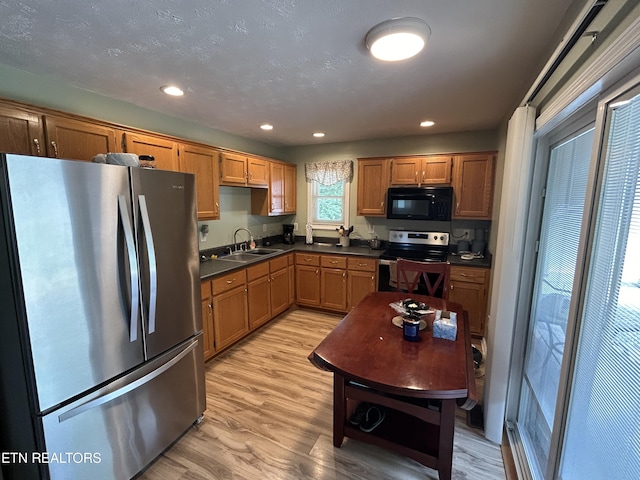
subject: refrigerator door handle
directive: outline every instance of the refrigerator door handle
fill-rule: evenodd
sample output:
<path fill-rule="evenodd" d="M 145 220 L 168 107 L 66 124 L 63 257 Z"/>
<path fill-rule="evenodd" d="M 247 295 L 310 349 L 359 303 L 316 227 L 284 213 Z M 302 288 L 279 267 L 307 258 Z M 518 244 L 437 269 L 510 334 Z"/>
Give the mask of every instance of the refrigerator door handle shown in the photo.
<path fill-rule="evenodd" d="M 128 210 L 128 203 L 126 197 L 122 195 L 118 195 L 118 206 L 126 245 L 129 264 L 131 296 L 130 323 L 129 330 L 130 335 L 129 340 L 133 342 L 137 341 L 138 331 L 137 327 L 138 323 L 139 307 L 139 276 L 132 225 Z"/>
<path fill-rule="evenodd" d="M 199 340 L 195 339 L 180 352 L 165 363 L 149 373 L 132 382 L 127 384 L 122 387 L 80 405 L 58 416 L 58 422 L 61 423 L 82 413 L 112 401 L 142 386 L 165 372 L 171 368 L 191 352 L 198 344 Z"/>
<path fill-rule="evenodd" d="M 145 195 L 139 195 L 139 204 L 145 239 L 148 254 L 149 274 L 149 289 L 150 295 L 149 302 L 148 325 L 148 334 L 155 333 L 157 294 L 157 278 L 156 257 L 155 250 Z"/>

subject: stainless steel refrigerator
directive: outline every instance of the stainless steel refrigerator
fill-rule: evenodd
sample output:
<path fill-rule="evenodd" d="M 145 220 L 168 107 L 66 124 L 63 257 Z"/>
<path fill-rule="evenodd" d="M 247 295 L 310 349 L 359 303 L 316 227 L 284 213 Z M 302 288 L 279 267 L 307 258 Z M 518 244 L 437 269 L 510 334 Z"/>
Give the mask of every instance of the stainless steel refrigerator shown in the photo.
<path fill-rule="evenodd" d="M 190 174 L 44 158 L 0 154 L 0 205 L 2 212 L 0 235 L 0 462 L 4 479 L 45 478 L 60 479 L 97 478 L 124 479 L 134 476 L 202 417 L 205 406 L 204 374 L 194 176 Z"/>

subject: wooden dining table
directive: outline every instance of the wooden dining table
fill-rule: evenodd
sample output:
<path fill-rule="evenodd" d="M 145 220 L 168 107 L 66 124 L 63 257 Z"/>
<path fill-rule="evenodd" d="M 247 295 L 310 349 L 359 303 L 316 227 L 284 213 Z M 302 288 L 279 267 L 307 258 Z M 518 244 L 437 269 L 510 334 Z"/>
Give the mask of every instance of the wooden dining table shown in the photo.
<path fill-rule="evenodd" d="M 460 305 L 438 298 L 399 292 L 374 292 L 369 294 L 352 310 L 342 320 L 314 350 L 308 357 L 313 365 L 334 374 L 333 411 L 333 443 L 336 448 L 341 446 L 345 436 L 393 450 L 438 471 L 440 480 L 451 479 L 456 406 L 471 409 L 477 401 L 471 343 L 467 315 Z M 403 330 L 391 321 L 400 314 L 389 305 L 408 298 L 425 303 L 434 312 L 423 316 L 426 326 L 417 342 L 403 339 Z M 385 410 L 385 419 L 372 431 L 367 433 L 348 421 L 361 401 Z M 433 337 L 433 324 L 436 310 L 448 310 L 457 314 L 457 332 L 455 341 Z"/>

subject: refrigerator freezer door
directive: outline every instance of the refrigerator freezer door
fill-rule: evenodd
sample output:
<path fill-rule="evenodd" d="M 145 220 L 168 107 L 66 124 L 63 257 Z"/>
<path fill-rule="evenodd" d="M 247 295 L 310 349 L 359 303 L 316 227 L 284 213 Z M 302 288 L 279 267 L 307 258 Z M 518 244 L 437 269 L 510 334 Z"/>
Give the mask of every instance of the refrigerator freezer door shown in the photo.
<path fill-rule="evenodd" d="M 199 418 L 205 408 L 202 338 L 200 334 L 89 396 L 49 414 L 42 419 L 47 452 L 54 452 L 64 457 L 62 462 L 49 462 L 49 471 L 52 480 L 61 479 L 99 478 L 128 479 L 136 474 L 167 448 Z"/>
<path fill-rule="evenodd" d="M 35 378 L 37 402 L 36 411 L 45 411 L 136 366 L 144 360 L 142 334 L 132 343 L 131 307 L 132 276 L 128 255 L 132 252 L 125 239 L 122 223 L 131 218 L 131 199 L 128 169 L 124 167 L 43 158 L 6 155 L 8 182 L 11 195 L 11 212 L 15 232 L 16 274 L 22 284 L 26 323 L 22 328 L 29 340 Z M 123 196 L 126 202 L 118 201 Z"/>
<path fill-rule="evenodd" d="M 152 358 L 191 336 L 202 329 L 199 275 L 199 261 L 195 182 L 194 175 L 167 171 L 139 169 L 131 169 L 137 241 L 141 270 L 142 305 L 147 357 Z"/>

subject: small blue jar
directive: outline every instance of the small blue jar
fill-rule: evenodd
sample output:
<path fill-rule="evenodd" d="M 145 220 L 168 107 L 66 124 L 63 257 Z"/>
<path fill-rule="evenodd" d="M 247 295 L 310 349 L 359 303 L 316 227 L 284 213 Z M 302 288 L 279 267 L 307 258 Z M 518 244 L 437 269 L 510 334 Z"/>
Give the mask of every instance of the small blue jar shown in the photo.
<path fill-rule="evenodd" d="M 416 318 L 409 316 L 403 316 L 403 337 L 405 340 L 414 342 L 419 340 L 420 320 Z"/>

